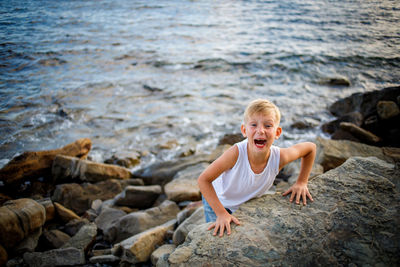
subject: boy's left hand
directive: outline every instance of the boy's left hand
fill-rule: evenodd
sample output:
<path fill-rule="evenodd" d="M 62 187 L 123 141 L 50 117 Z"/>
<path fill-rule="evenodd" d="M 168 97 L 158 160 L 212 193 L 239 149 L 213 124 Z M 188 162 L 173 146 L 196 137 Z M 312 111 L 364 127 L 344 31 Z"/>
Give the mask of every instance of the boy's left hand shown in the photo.
<path fill-rule="evenodd" d="M 303 205 L 307 205 L 307 196 L 313 203 L 313 199 L 308 189 L 307 184 L 304 184 L 298 183 L 297 182 L 291 186 L 287 191 L 282 194 L 282 196 L 285 196 L 291 193 L 290 200 L 291 203 L 296 196 L 296 204 L 300 204 L 300 197 L 301 197 L 303 201 Z"/>

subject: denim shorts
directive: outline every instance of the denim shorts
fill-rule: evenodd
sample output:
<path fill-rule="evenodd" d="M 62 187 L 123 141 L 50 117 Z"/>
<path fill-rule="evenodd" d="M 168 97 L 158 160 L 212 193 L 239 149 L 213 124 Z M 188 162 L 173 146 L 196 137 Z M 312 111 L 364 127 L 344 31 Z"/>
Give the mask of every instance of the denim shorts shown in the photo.
<path fill-rule="evenodd" d="M 207 223 L 210 222 L 215 222 L 217 218 L 216 214 L 215 213 L 211 207 L 205 199 L 206 198 L 202 197 L 203 207 L 204 205 L 204 211 L 205 219 Z M 230 209 L 226 208 L 225 209 L 229 212 L 227 213 L 232 214 L 232 211 Z"/>

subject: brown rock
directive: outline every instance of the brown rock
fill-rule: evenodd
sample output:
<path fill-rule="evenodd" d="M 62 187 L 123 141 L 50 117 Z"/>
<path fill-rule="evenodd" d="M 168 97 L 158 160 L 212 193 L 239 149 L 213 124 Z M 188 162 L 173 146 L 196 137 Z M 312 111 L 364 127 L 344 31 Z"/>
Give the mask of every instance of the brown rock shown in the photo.
<path fill-rule="evenodd" d="M 8 259 L 8 255 L 7 252 L 1 244 L 0 245 L 0 266 L 5 266 L 6 263 Z"/>
<path fill-rule="evenodd" d="M 54 162 L 52 168 L 52 174 L 55 181 L 70 181 L 76 179 L 82 182 L 90 182 L 94 183 L 111 179 L 128 179 L 132 177 L 130 170 L 123 167 L 118 166 L 109 164 L 98 163 L 86 160 L 82 160 L 67 156 L 59 155 L 55 157 Z"/>
<path fill-rule="evenodd" d="M 343 123 L 340 123 L 340 128 L 351 133 L 354 136 L 363 142 L 370 144 L 375 144 L 381 141 L 379 137 L 372 133 L 352 123 L 345 122 L 341 122 Z"/>
<path fill-rule="evenodd" d="M 162 192 L 161 186 L 157 185 L 151 186 L 127 186 L 119 195 L 115 196 L 114 201 L 115 201 L 115 205 L 124 206 L 135 208 L 143 209 L 151 207 L 157 198 Z"/>
<path fill-rule="evenodd" d="M 53 203 L 50 198 L 46 198 L 37 200 L 36 201 L 44 207 L 46 212 L 46 222 L 50 221 L 50 220 L 54 219 L 55 215 L 55 208 Z"/>
<path fill-rule="evenodd" d="M 71 210 L 66 208 L 60 204 L 56 202 L 54 202 L 54 204 L 56 211 L 57 216 L 64 222 L 66 223 L 74 219 L 80 219 L 80 218 L 76 213 Z"/>
<path fill-rule="evenodd" d="M 48 248 L 52 249 L 56 249 L 62 247 L 70 238 L 70 236 L 65 233 L 61 231 L 56 229 L 52 230 L 46 230 L 46 228 L 43 232 L 43 239 Z"/>
<path fill-rule="evenodd" d="M 50 175 L 51 166 L 52 166 L 54 158 L 59 154 L 83 158 L 87 156 L 91 148 L 91 139 L 84 138 L 76 141 L 60 149 L 34 152 L 26 152 L 14 158 L 5 166 L 0 171 L 0 179 L 6 184 L 10 184 L 26 178 L 36 178 L 42 176 L 46 176 Z"/>
<path fill-rule="evenodd" d="M 6 249 L 14 247 L 21 241 L 42 226 L 45 222 L 46 216 L 44 207 L 35 201 L 33 199 L 20 199 L 7 201 L 0 209 L 0 242 Z"/>
<path fill-rule="evenodd" d="M 400 114 L 400 110 L 397 104 L 393 101 L 379 101 L 377 105 L 377 112 L 380 118 L 386 120 L 396 116 Z"/>
<path fill-rule="evenodd" d="M 160 258 L 165 256 L 167 257 L 175 250 L 176 246 L 173 244 L 164 244 L 155 250 L 151 255 L 151 261 L 154 267 L 157 263 L 159 259 Z"/>

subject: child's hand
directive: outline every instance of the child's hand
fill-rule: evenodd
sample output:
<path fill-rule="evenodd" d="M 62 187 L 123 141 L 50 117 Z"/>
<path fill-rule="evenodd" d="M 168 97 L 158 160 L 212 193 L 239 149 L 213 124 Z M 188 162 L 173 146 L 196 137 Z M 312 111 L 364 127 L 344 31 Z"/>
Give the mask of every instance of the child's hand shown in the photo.
<path fill-rule="evenodd" d="M 233 222 L 237 224 L 238 225 L 240 225 L 240 223 L 238 219 L 228 213 L 225 214 L 221 216 L 218 216 L 216 222 L 213 223 L 209 226 L 207 230 L 210 230 L 215 227 L 213 234 L 214 236 L 217 235 L 218 230 L 220 231 L 219 236 L 222 237 L 225 229 L 227 230 L 227 234 L 230 235 L 231 233 L 230 223 Z"/>
<path fill-rule="evenodd" d="M 307 184 L 304 184 L 298 183 L 297 182 L 291 186 L 282 196 L 286 196 L 287 194 L 291 193 L 290 200 L 290 202 L 292 202 L 295 196 L 296 198 L 296 204 L 300 204 L 300 197 L 301 197 L 303 201 L 303 205 L 307 205 L 307 196 L 313 203 L 313 199 L 308 189 Z"/>

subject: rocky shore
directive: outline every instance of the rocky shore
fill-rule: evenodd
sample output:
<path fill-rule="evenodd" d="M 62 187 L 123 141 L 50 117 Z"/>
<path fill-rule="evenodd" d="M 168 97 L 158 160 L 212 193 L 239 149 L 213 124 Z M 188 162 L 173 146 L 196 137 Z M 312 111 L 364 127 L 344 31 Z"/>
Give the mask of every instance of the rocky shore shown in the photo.
<path fill-rule="evenodd" d="M 102 164 L 90 160 L 91 140 L 81 139 L 62 148 L 48 151 L 27 152 L 13 159 L 0 170 L 0 266 L 231 266 L 272 266 L 347 265 L 400 266 L 400 142 L 399 120 L 400 86 L 363 94 L 355 94 L 333 104 L 329 109 L 338 119 L 321 126 L 323 130 L 333 135 L 331 139 L 317 138 L 318 153 L 310 178 L 309 187 L 315 201 L 305 206 L 292 204 L 280 194 L 296 180 L 300 163 L 294 162 L 284 168 L 276 180 L 275 193 L 247 202 L 235 213 L 243 225 L 233 227 L 232 236 L 216 237 L 206 230 L 197 178 L 203 169 L 227 148 L 241 138 L 236 135 L 226 135 L 213 154 L 193 154 L 168 162 L 158 163 L 132 173 L 129 168 L 141 158 L 137 155 L 116 156 Z"/>

